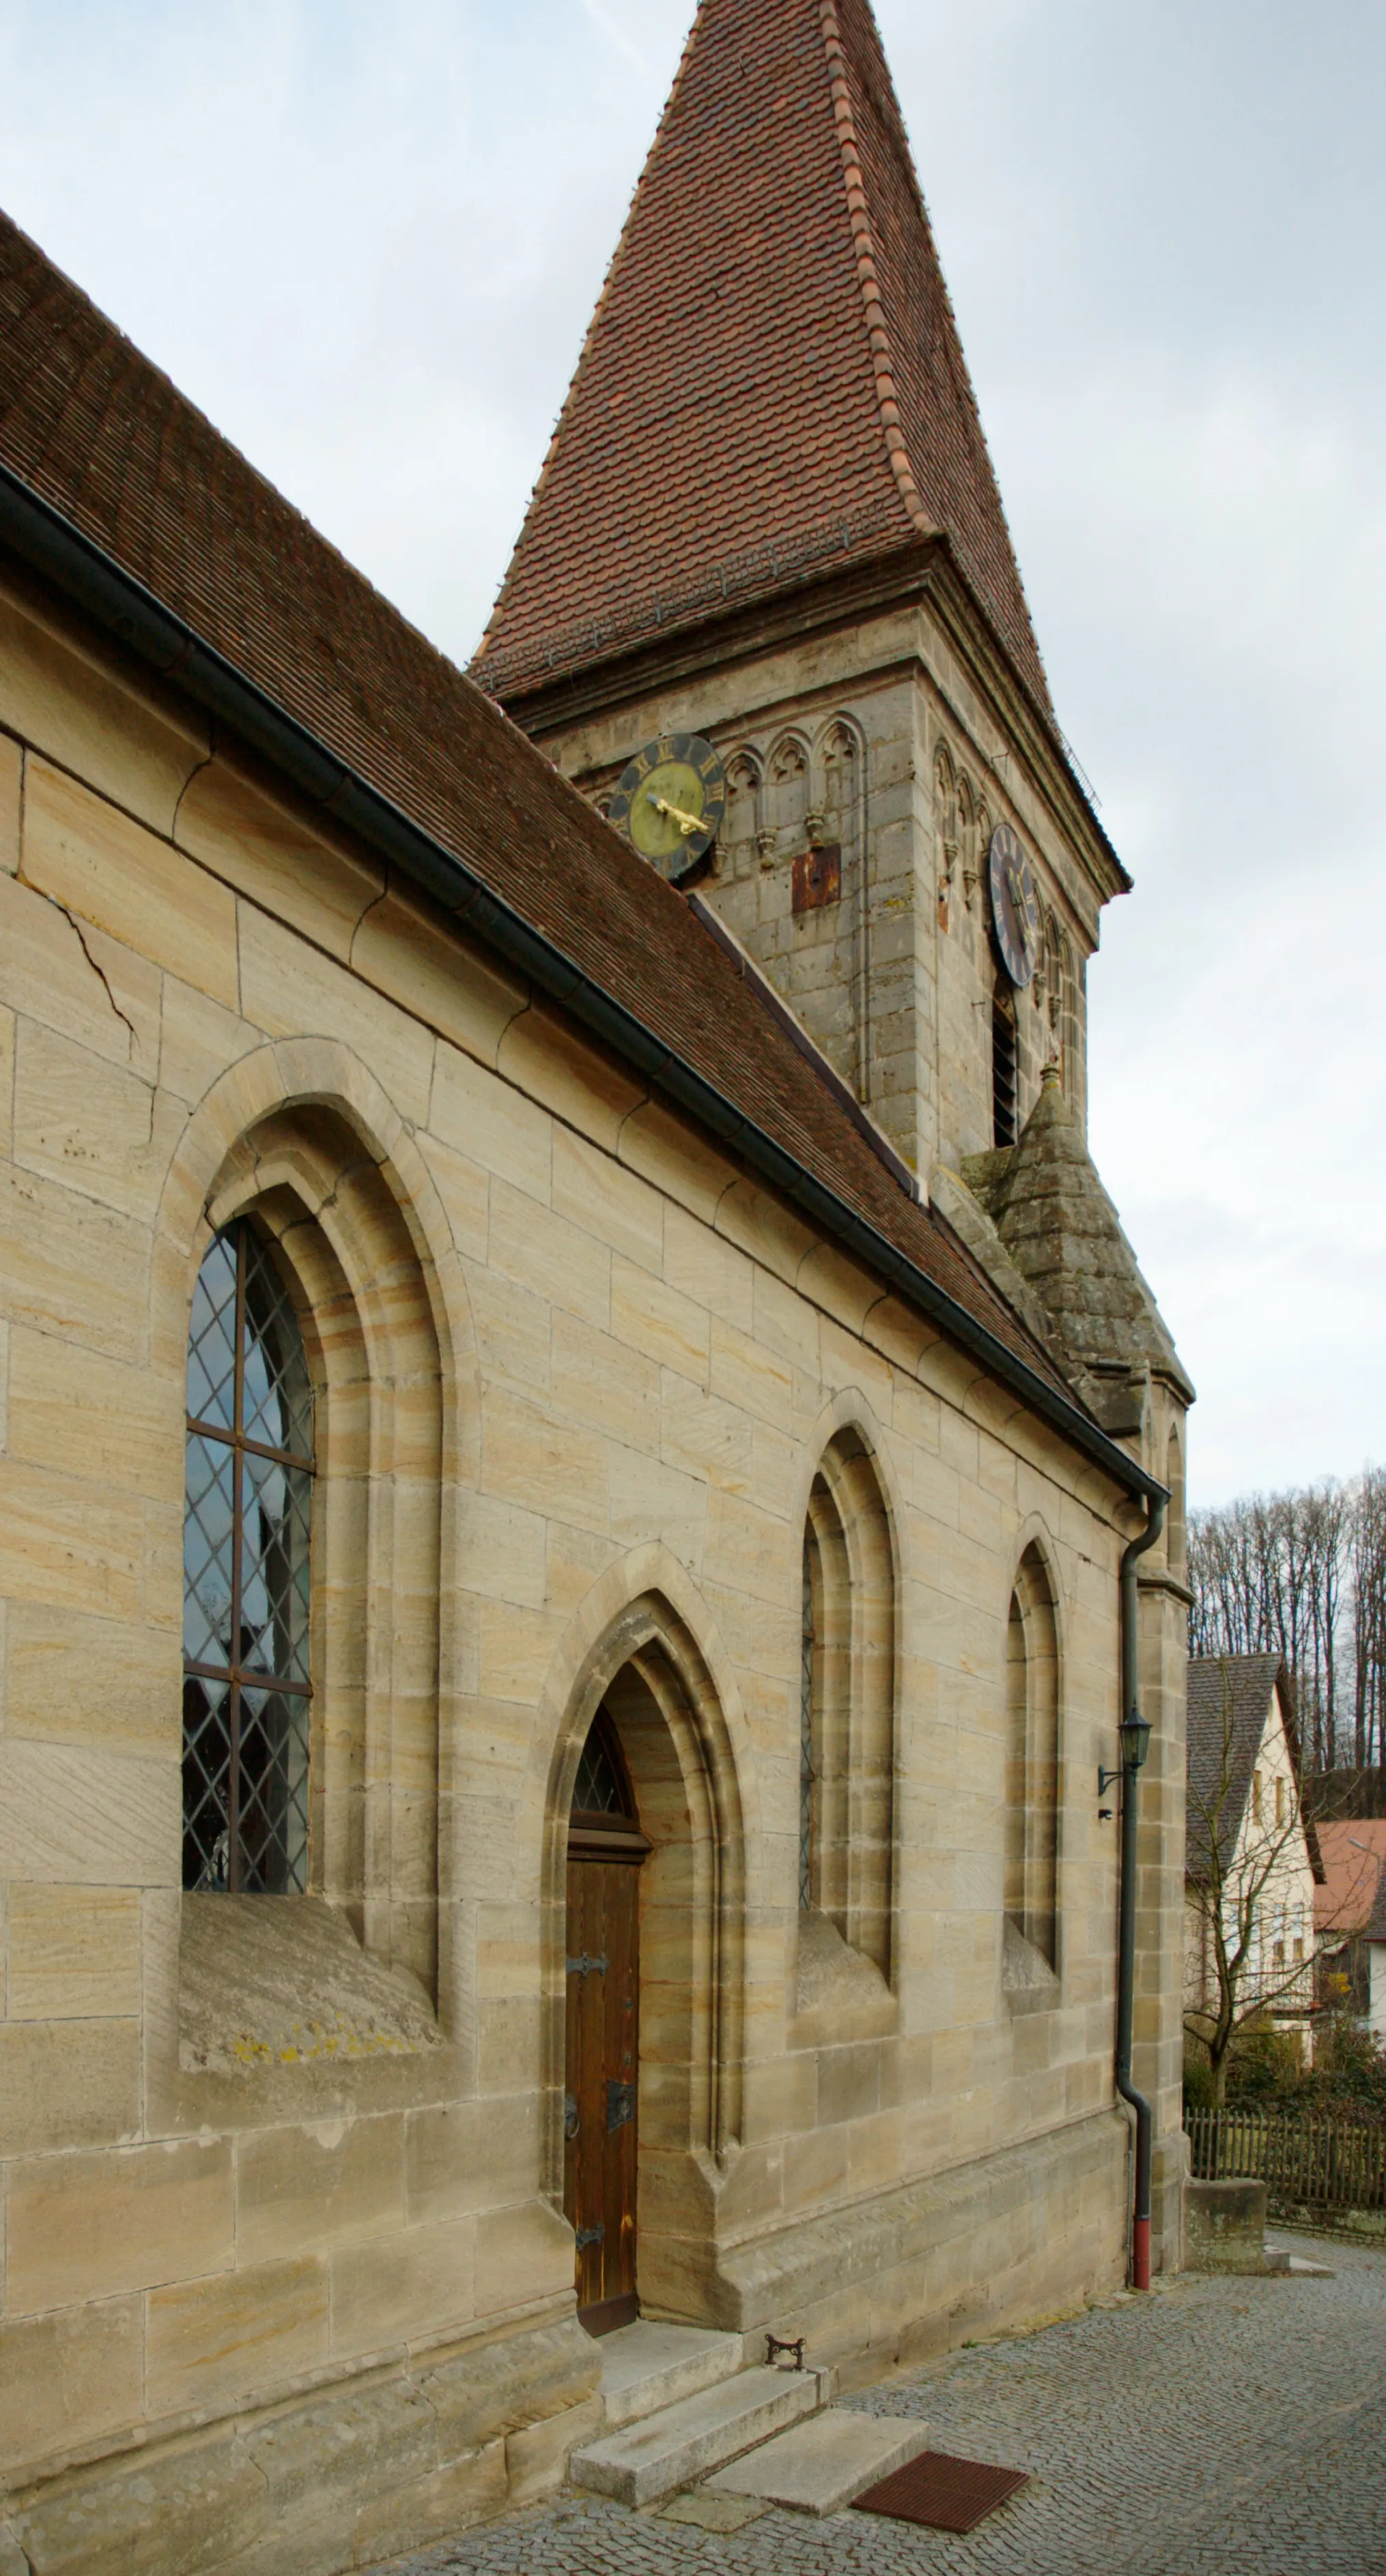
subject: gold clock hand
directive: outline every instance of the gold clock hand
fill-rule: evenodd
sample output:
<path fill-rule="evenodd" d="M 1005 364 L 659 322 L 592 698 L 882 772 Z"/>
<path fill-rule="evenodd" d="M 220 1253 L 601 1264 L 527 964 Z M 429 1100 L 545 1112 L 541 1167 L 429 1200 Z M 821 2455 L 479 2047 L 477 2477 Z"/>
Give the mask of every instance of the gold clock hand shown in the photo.
<path fill-rule="evenodd" d="M 690 814 L 649 790 L 647 794 L 648 799 L 658 812 L 677 823 L 684 838 L 704 828 L 701 818 Z"/>

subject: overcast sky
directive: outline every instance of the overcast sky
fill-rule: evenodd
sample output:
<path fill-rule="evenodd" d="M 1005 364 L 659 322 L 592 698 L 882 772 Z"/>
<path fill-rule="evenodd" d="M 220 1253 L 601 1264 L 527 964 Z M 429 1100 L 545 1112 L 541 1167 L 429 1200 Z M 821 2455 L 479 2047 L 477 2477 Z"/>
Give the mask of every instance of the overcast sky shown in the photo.
<path fill-rule="evenodd" d="M 1385 7 L 1371 0 L 877 0 L 1059 710 L 1137 889 L 1109 911 L 1091 977 L 1092 1149 L 1201 1393 L 1190 1442 L 1194 1500 L 1355 1470 L 1386 1453 L 1386 1191 L 1381 974 L 1386 939 L 1386 833 L 1377 789 L 1386 672 Z M 1 0 L 0 201 L 315 522 L 448 652 L 465 661 L 484 623 L 692 12 L 690 0 Z"/>

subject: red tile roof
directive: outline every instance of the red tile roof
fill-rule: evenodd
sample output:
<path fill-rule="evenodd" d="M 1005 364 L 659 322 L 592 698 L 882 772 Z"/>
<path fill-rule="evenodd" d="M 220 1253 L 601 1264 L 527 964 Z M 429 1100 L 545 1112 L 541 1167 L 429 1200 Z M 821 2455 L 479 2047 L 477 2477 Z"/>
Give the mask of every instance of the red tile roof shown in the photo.
<path fill-rule="evenodd" d="M 953 314 L 869 0 L 702 0 L 475 670 L 502 697 L 663 628 L 703 618 L 720 602 L 766 595 L 808 570 L 875 556 L 942 534 L 1020 676 L 1047 711 L 1044 674 Z"/>
<path fill-rule="evenodd" d="M 441 855 L 442 901 L 475 906 L 453 883 L 481 890 L 545 943 L 563 990 L 597 987 L 648 1035 L 651 1060 L 666 1050 L 947 1299 L 989 1335 L 1059 1402 L 1082 1445 L 1134 1475 L 947 1225 L 903 1190 L 817 1069 L 679 895 L 600 819 L 487 697 L 410 626 L 12 224 L 0 215 L 0 514 L 13 542 L 28 544 L 23 495 L 33 493 L 261 695 L 274 727 L 279 709 L 308 737 L 320 796 L 341 811 L 363 781 L 371 814 L 388 811 Z M 119 586 L 98 610 L 122 634 L 140 623 Z M 179 642 L 172 676 L 203 688 L 190 648 Z"/>
<path fill-rule="evenodd" d="M 1319 1822 L 1317 1830 L 1325 1868 L 1325 1884 L 1315 1892 L 1315 1922 L 1318 1935 L 1359 1933 L 1373 1921 L 1386 1879 L 1386 1819 L 1337 1819 Z"/>

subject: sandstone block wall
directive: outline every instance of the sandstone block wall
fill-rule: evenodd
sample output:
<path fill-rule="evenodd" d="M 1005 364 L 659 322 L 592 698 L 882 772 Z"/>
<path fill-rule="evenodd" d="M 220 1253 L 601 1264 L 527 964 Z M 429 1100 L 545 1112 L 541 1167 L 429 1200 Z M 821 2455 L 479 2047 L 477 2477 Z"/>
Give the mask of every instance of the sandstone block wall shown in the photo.
<path fill-rule="evenodd" d="M 0 2316 L 0 2451 L 13 2531 L 44 2568 L 339 2566 L 387 2555 L 542 2488 L 589 2425 L 594 2363 L 572 2324 L 572 2239 L 561 2214 L 563 1822 L 585 1725 L 610 1693 L 657 1836 L 647 1895 L 650 1995 L 640 2093 L 642 2286 L 651 2305 L 693 2320 L 808 2331 L 859 2372 L 1120 2275 L 1127 2132 L 1110 2105 L 1115 1847 L 1092 1790 L 1116 1723 L 1116 1560 L 1133 1516 L 1102 1477 L 687 1128 L 167 698 L 19 591 L 0 602 L 0 1448 L 3 2312 Z M 213 1227 L 253 1211 L 302 1295 L 318 1399 L 311 1894 L 301 1899 L 185 1899 L 180 1892 L 180 1630 L 185 1351 L 190 1290 Z M 806 1988 L 796 1886 L 803 1515 L 828 1442 L 848 1429 L 874 1462 L 895 1552 L 894 1848 L 889 1963 Z M 1044 2009 L 1016 2011 L 1002 1979 L 1004 1644 L 1015 1565 L 1040 1549 L 1054 1590 L 1061 1700 L 1058 1972 Z"/>

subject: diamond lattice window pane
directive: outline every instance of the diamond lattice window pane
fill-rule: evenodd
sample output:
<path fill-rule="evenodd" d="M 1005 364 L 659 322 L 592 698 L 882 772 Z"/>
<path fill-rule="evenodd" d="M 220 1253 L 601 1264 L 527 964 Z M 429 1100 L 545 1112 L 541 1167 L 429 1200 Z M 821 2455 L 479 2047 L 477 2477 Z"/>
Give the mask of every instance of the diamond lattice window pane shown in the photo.
<path fill-rule="evenodd" d="M 312 1402 L 299 1325 L 268 1250 L 254 1236 L 247 1239 L 245 1287 L 243 1429 L 245 1438 L 307 1458 L 312 1456 Z"/>
<path fill-rule="evenodd" d="M 284 1680 L 308 1680 L 311 1559 L 310 1522 L 311 1477 L 248 1452 L 243 1459 L 242 1659 L 246 1666 Z"/>
<path fill-rule="evenodd" d="M 234 1412 L 236 1253 L 232 1236 L 217 1235 L 204 1258 L 194 1292 L 188 1349 L 187 1408 L 190 1417 L 232 1429 Z"/>
<path fill-rule="evenodd" d="M 574 1813 L 624 1815 L 626 1803 L 615 1767 L 599 1729 L 594 1728 L 589 1734 L 581 1754 L 572 1802 Z"/>
<path fill-rule="evenodd" d="M 298 1324 L 268 1247 L 250 1227 L 234 1226 L 216 1238 L 201 1267 L 190 1324 L 184 1538 L 184 1626 L 186 1663 L 220 1668 L 224 1681 L 188 1672 L 184 1697 L 184 1887 L 295 1892 L 307 1883 L 312 1475 L 308 1467 L 258 1453 L 269 1447 L 311 1460 L 312 1396 Z M 261 1673 L 277 1687 L 247 1687 L 245 1672 Z"/>
<path fill-rule="evenodd" d="M 184 1829 L 183 1848 L 183 1883 L 185 1890 L 225 1890 L 229 1871 L 229 1813 L 232 1686 L 189 1675 L 185 1680 L 183 1700 L 184 1742 L 182 1773 Z"/>
<path fill-rule="evenodd" d="M 806 1537 L 802 1578 L 799 1873 L 799 1902 L 804 1909 L 812 1905 L 814 1756 L 813 1733 L 813 1706 L 816 1640 L 815 1636 L 812 1541 Z"/>
<path fill-rule="evenodd" d="M 235 1462 L 232 1448 L 198 1434 L 189 1434 L 187 1445 L 184 1532 L 184 1649 L 189 1661 L 227 1666 L 232 1656 L 232 1598 Z"/>
<path fill-rule="evenodd" d="M 239 1833 L 242 1887 L 250 1892 L 300 1893 L 306 1885 L 308 1764 L 308 1705 L 306 1699 L 245 1687 L 241 1693 Z"/>

